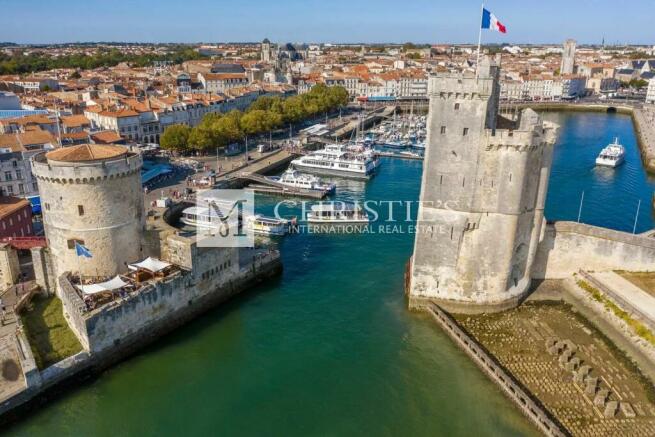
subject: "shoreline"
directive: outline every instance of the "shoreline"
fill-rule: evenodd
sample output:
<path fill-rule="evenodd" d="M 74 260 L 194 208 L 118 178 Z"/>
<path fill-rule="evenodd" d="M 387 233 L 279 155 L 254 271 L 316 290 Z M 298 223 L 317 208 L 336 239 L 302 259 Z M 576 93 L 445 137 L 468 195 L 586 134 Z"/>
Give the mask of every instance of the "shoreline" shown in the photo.
<path fill-rule="evenodd" d="M 275 258 L 268 263 L 261 265 L 247 276 L 219 287 L 194 301 L 190 306 L 182 309 L 170 317 L 151 323 L 146 331 L 138 331 L 117 345 L 98 353 L 90 353 L 84 350 L 45 369 L 37 370 L 39 377 L 31 378 L 35 383 L 0 404 L 0 424 L 7 429 L 14 423 L 19 421 L 43 404 L 81 386 L 97 377 L 107 370 L 137 354 L 146 347 L 174 332 L 177 328 L 189 323 L 211 310 L 221 307 L 225 303 L 257 286 L 266 280 L 280 275 L 283 269 L 280 258 Z"/>

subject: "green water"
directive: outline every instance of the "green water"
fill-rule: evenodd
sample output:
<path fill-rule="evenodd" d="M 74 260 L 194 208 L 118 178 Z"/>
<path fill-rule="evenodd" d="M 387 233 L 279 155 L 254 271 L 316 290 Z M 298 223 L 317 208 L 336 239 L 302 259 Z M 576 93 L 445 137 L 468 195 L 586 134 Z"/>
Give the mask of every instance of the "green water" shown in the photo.
<path fill-rule="evenodd" d="M 537 432 L 426 315 L 408 312 L 403 294 L 403 269 L 412 250 L 413 234 L 366 234 L 362 235 L 293 235 L 281 242 L 285 271 L 280 278 L 245 294 L 188 325 L 93 380 L 44 405 L 8 430 L 9 435 L 251 435 L 305 436 L 310 435 L 419 435 L 468 436 L 533 435 Z M 581 191 L 587 191 L 582 217 L 585 222 L 627 230 L 633 227 L 635 204 L 641 198 L 644 204 L 637 227 L 641 231 L 653 225 L 652 213 L 648 203 L 654 186 L 641 167 L 629 118 L 624 116 L 577 113 L 552 115 L 563 126 L 556 149 L 547 208 L 548 219 L 576 219 Z M 367 184 L 339 180 L 339 198 L 354 200 L 416 200 L 419 194 L 421 162 L 385 159 L 380 174 Z M 626 165 L 617 171 L 594 169 L 593 160 L 598 151 L 617 134 L 628 149 Z M 264 213 L 271 213 L 272 200 L 260 196 L 257 207 Z"/>
<path fill-rule="evenodd" d="M 413 235 L 293 235 L 281 243 L 285 269 L 280 279 L 247 293 L 194 322 L 90 382 L 45 405 L 9 430 L 14 435 L 233 435 L 472 435 L 527 435 L 535 432 L 529 423 L 425 315 L 408 312 L 403 294 L 403 270 L 412 251 Z M 412 200 L 418 199 L 421 162 L 386 159 L 380 174 L 368 183 L 340 181 L 339 199 Z M 258 198 L 261 211 L 271 210 L 271 201 Z"/>
<path fill-rule="evenodd" d="M 74 435 L 277 435 L 284 436 L 335 435 L 482 436 L 533 435 L 537 432 L 426 315 L 408 312 L 403 294 L 403 269 L 412 249 L 412 234 L 366 234 L 362 235 L 298 235 L 287 237 L 281 244 L 285 268 L 281 278 L 249 292 L 165 338 L 129 360 L 47 404 L 10 429 L 8 434 L 33 436 Z M 649 200 L 655 185 L 645 174 L 640 163 L 630 119 L 624 115 L 576 114 L 549 115 L 563 126 L 555 153 L 547 210 L 548 219 L 577 219 L 581 190 L 586 192 L 582 221 L 631 231 L 638 199 L 643 199 L 637 228 L 642 231 L 654 225 Z M 419 194 L 421 162 L 385 159 L 380 174 L 367 184 L 339 180 L 339 198 L 354 200 L 416 200 Z M 619 170 L 595 169 L 593 163 L 597 152 L 617 135 L 627 147 L 627 163 Z M 260 197 L 257 204 L 262 212 L 271 212 L 272 200 Z"/>

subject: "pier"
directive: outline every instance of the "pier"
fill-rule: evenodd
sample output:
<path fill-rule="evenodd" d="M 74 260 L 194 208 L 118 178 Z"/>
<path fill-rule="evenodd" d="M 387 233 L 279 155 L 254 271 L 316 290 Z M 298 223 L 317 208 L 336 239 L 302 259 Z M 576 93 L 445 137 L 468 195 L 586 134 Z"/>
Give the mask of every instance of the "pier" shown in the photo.
<path fill-rule="evenodd" d="M 383 157 L 412 160 L 421 160 L 421 161 L 425 158 L 422 156 L 413 155 L 399 154 L 401 153 L 387 152 L 380 151 L 376 153 L 379 155 L 377 156 Z"/>
<path fill-rule="evenodd" d="M 292 187 L 270 179 L 256 173 L 242 172 L 232 178 L 232 180 L 238 180 L 244 184 L 249 184 L 247 188 L 257 193 L 296 197 L 301 197 L 315 199 L 324 199 L 329 193 L 325 190 L 310 190 L 296 187 Z"/>

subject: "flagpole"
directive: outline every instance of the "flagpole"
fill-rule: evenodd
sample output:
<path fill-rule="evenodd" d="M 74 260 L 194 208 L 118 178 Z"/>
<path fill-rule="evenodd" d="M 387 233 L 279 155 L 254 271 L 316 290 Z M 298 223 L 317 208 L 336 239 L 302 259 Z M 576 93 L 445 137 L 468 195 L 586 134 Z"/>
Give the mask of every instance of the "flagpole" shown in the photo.
<path fill-rule="evenodd" d="M 482 21 L 484 14 L 484 2 L 482 2 L 481 5 L 481 13 L 479 25 L 479 34 L 477 50 L 476 72 L 476 79 L 478 78 L 478 74 L 480 61 L 481 41 L 482 31 Z"/>

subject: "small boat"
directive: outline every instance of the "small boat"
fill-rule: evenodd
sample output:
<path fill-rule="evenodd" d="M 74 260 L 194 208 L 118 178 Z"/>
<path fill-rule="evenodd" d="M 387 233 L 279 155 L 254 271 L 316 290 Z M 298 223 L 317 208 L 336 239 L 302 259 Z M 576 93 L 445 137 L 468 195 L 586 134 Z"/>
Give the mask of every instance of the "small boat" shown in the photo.
<path fill-rule="evenodd" d="M 253 216 L 246 217 L 246 222 L 249 229 L 253 231 L 255 235 L 282 236 L 289 232 L 290 226 L 294 222 L 290 220 L 267 217 L 260 215 Z"/>
<path fill-rule="evenodd" d="M 292 168 L 288 168 L 280 177 L 276 176 L 268 177 L 269 180 L 283 184 L 290 187 L 300 188 L 310 190 L 320 191 L 328 193 L 333 193 L 336 189 L 336 184 L 332 183 L 323 183 L 320 178 L 309 174 L 303 174 Z"/>
<path fill-rule="evenodd" d="M 625 148 L 618 141 L 616 137 L 614 143 L 610 144 L 602 149 L 596 160 L 596 165 L 599 166 L 616 167 L 620 165 L 624 162 L 625 156 Z"/>
<path fill-rule="evenodd" d="M 322 203 L 312 206 L 310 211 L 307 216 L 307 222 L 312 223 L 341 224 L 369 224 L 368 214 L 358 205 L 341 202 L 331 202 L 329 203 Z"/>
<path fill-rule="evenodd" d="M 238 222 L 237 218 L 225 217 L 216 211 L 207 207 L 201 207 L 195 206 L 184 209 L 180 221 L 186 225 L 212 230 L 220 230 L 230 226 L 237 226 Z M 290 228 L 295 222 L 295 220 L 273 218 L 260 215 L 249 216 L 245 216 L 243 220 L 246 229 L 251 230 L 257 235 L 282 236 L 289 232 Z"/>

